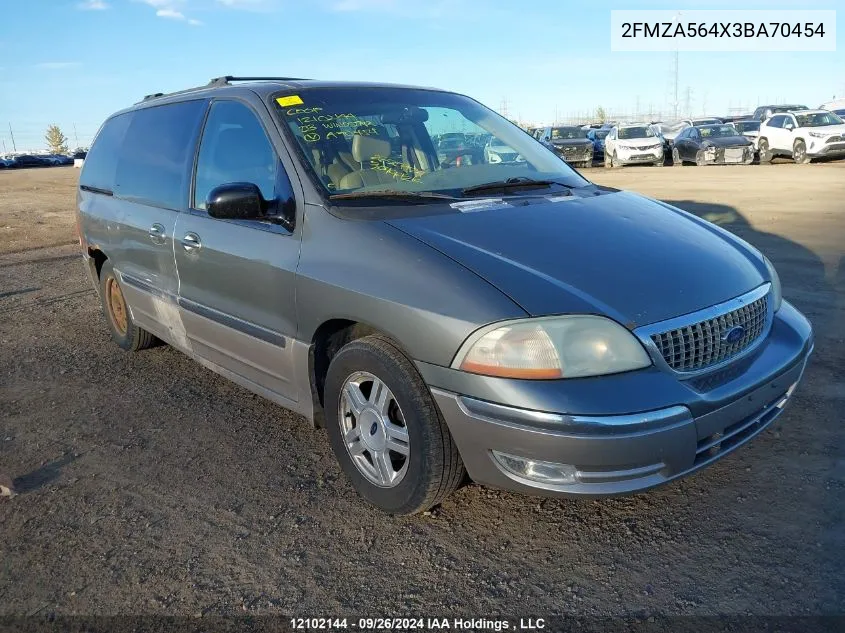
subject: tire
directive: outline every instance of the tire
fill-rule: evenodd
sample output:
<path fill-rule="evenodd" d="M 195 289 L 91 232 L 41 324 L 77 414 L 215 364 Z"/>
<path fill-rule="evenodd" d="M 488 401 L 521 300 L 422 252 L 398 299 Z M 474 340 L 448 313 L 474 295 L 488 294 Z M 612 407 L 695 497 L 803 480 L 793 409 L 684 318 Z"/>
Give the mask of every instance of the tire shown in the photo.
<path fill-rule="evenodd" d="M 100 273 L 100 299 L 113 340 L 125 351 L 134 352 L 149 348 L 157 342 L 156 337 L 147 331 L 134 324 L 117 277 L 110 262 L 108 260 L 103 263 Z"/>
<path fill-rule="evenodd" d="M 681 160 L 679 152 L 677 148 L 672 148 L 672 162 L 673 166 L 678 167 L 683 165 L 683 161 Z"/>
<path fill-rule="evenodd" d="M 758 142 L 758 146 L 759 164 L 770 163 L 773 157 L 772 152 L 770 151 L 768 142 L 766 138 L 760 138 Z"/>
<path fill-rule="evenodd" d="M 618 158 L 616 151 L 614 151 L 611 157 L 611 167 L 613 168 L 617 168 L 621 167 Z"/>
<path fill-rule="evenodd" d="M 797 164 L 806 164 L 810 162 L 810 159 L 806 151 L 806 145 L 804 141 L 798 138 L 793 145 L 793 161 Z"/>
<path fill-rule="evenodd" d="M 604 158 L 604 167 L 606 168 L 610 168 L 612 167 L 610 154 L 606 153 L 605 151 Z"/>
<path fill-rule="evenodd" d="M 422 512 L 440 503 L 460 485 L 466 474 L 458 449 L 426 385 L 411 362 L 393 343 L 383 337 L 375 335 L 349 342 L 335 355 L 329 367 L 325 385 L 325 406 L 326 426 L 332 448 L 341 467 L 358 494 L 368 502 L 389 514 L 406 515 Z M 384 387 L 388 390 L 380 413 L 376 408 L 373 390 L 385 395 Z M 387 438 L 394 438 L 393 445 L 406 450 L 407 454 L 382 447 Z M 355 398 L 360 416 L 352 411 L 349 393 L 358 393 L 362 399 Z M 378 460 L 377 455 L 387 455 L 387 460 Z M 384 476 L 386 471 L 395 482 Z"/>

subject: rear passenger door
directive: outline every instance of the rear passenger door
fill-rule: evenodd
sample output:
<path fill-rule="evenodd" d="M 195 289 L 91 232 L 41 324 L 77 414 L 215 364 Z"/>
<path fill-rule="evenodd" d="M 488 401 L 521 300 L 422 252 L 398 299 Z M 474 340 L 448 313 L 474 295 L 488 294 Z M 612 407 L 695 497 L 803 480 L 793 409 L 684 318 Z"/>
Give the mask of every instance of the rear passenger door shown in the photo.
<path fill-rule="evenodd" d="M 765 136 L 768 142 L 770 150 L 781 151 L 785 149 L 783 146 L 783 130 L 782 126 L 785 119 L 784 115 L 775 115 L 765 122 L 765 130 L 761 132 L 761 136 Z"/>
<path fill-rule="evenodd" d="M 115 164 L 111 199 L 107 201 L 105 253 L 117 273 L 134 322 L 139 326 L 164 339 L 178 344 L 182 337 L 176 306 L 177 280 L 173 248 L 174 229 L 179 212 L 187 207 L 193 157 L 200 126 L 207 104 L 206 100 L 193 100 L 138 109 L 124 115 L 125 132 L 114 153 L 108 157 Z M 96 165 L 86 160 L 85 172 Z M 96 153 L 91 151 L 92 158 L 97 159 Z"/>
<path fill-rule="evenodd" d="M 266 200 L 287 200 L 295 198 L 290 180 L 269 134 L 270 123 L 265 127 L 258 112 L 264 105 L 231 99 L 212 101 L 201 139 L 196 162 L 194 190 L 189 211 L 179 217 L 176 227 L 175 257 L 179 278 L 179 307 L 191 349 L 198 356 L 231 373 L 232 377 L 251 387 L 258 386 L 295 402 L 299 397 L 293 374 L 293 342 L 296 331 L 294 282 L 299 253 L 300 230 L 298 224 L 292 231 L 270 221 L 214 219 L 206 213 L 206 197 L 216 186 L 236 182 L 247 182 L 257 185 Z"/>

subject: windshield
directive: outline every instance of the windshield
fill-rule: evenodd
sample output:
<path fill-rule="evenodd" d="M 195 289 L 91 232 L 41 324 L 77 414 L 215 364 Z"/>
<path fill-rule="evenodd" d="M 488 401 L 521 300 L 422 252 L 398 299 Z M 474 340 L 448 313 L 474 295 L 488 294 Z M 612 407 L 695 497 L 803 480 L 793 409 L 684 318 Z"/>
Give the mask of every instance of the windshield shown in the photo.
<path fill-rule="evenodd" d="M 734 125 L 738 131 L 742 133 L 752 131 L 759 131 L 760 125 L 760 121 L 739 121 L 734 123 Z"/>
<path fill-rule="evenodd" d="M 567 187 L 582 187 L 590 184 L 556 155 L 505 118 L 467 97 L 447 92 L 399 88 L 312 88 L 297 95 L 273 96 L 277 115 L 296 140 L 303 160 L 327 194 L 359 192 L 432 192 L 459 196 L 464 189 L 491 182 L 512 179 L 550 180 Z M 466 143 L 468 137 L 483 140 L 486 144 Z"/>
<path fill-rule="evenodd" d="M 632 127 L 620 128 L 618 134 L 619 139 L 629 139 L 652 138 L 656 136 L 651 128 L 642 126 L 644 127 Z"/>
<path fill-rule="evenodd" d="M 551 140 L 579 139 L 586 138 L 587 132 L 578 127 L 571 126 L 573 127 L 560 127 L 552 128 Z"/>
<path fill-rule="evenodd" d="M 819 127 L 835 125 L 840 125 L 844 121 L 835 114 L 831 112 L 817 112 L 819 113 L 801 114 L 796 114 L 795 116 L 799 127 Z"/>
<path fill-rule="evenodd" d="M 605 139 L 608 135 L 610 131 L 609 129 L 605 129 L 601 130 L 597 130 L 594 132 L 594 136 L 598 139 L 600 140 Z"/>
<path fill-rule="evenodd" d="M 705 118 L 703 119 L 697 119 L 692 121 L 693 126 L 710 125 L 719 124 L 723 122 L 718 119 L 712 118 Z"/>

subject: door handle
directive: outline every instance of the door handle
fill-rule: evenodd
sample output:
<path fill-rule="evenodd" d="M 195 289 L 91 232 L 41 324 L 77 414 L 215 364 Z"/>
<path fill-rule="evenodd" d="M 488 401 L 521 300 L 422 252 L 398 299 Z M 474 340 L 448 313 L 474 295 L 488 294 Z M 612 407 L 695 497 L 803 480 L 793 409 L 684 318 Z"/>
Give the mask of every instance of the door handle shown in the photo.
<path fill-rule="evenodd" d="M 183 247 L 186 252 L 192 252 L 200 249 L 202 245 L 199 236 L 193 232 L 189 232 L 183 237 L 181 242 Z"/>
<path fill-rule="evenodd" d="M 148 234 L 151 241 L 155 244 L 159 245 L 163 245 L 166 241 L 165 227 L 162 224 L 156 223 L 150 227 Z"/>

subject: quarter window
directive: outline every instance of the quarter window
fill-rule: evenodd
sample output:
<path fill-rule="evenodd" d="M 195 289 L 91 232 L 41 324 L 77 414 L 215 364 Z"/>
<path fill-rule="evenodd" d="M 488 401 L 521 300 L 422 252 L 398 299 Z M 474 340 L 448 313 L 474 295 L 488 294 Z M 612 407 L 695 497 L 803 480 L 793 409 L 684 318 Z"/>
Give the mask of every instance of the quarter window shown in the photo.
<path fill-rule="evenodd" d="M 256 115 L 245 105 L 236 101 L 216 101 L 212 106 L 204 130 L 197 163 L 194 208 L 205 209 L 208 195 L 216 186 L 236 182 L 247 182 L 257 185 L 266 201 L 276 199 L 276 184 L 279 160 L 272 145 Z M 287 182 L 288 192 L 282 192 L 286 199 L 290 197 L 290 186 Z"/>
<path fill-rule="evenodd" d="M 86 157 L 80 177 L 80 185 L 104 191 L 113 191 L 115 184 L 115 175 L 118 159 L 133 113 L 126 113 L 111 118 L 106 121 L 97 135 L 91 148 Z"/>

